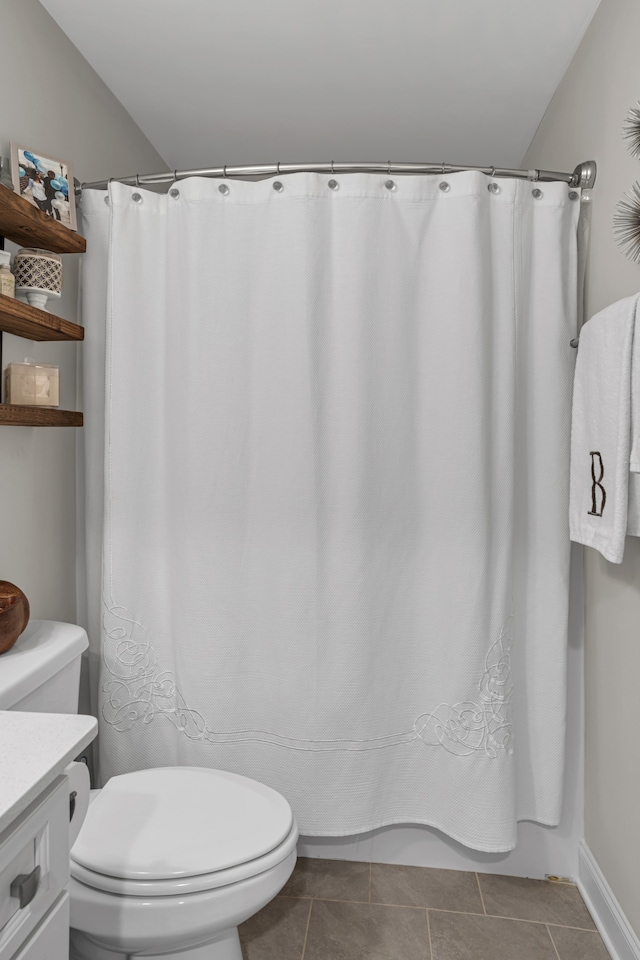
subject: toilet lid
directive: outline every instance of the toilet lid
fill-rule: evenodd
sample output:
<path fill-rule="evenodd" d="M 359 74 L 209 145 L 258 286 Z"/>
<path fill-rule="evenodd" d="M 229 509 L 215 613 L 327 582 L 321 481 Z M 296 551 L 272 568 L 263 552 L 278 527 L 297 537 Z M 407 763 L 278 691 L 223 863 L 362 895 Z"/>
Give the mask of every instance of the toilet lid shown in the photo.
<path fill-rule="evenodd" d="M 112 777 L 91 804 L 85 821 L 71 852 L 72 859 L 95 873 L 133 880 L 147 880 L 197 876 L 223 870 L 262 856 L 281 844 L 291 831 L 294 817 L 288 803 L 279 793 L 256 781 L 223 771 L 189 767 L 151 769 Z"/>

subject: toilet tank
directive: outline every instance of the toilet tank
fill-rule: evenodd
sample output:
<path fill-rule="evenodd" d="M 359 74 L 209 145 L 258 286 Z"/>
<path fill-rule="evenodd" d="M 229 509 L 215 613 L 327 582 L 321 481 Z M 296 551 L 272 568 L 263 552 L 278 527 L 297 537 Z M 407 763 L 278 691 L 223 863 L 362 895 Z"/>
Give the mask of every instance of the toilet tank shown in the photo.
<path fill-rule="evenodd" d="M 78 710 L 81 656 L 88 646 L 87 634 L 81 627 L 72 624 L 42 620 L 31 620 L 26 629 L 11 649 L 0 656 L 0 710 L 16 710 L 32 712 L 76 714 Z"/>

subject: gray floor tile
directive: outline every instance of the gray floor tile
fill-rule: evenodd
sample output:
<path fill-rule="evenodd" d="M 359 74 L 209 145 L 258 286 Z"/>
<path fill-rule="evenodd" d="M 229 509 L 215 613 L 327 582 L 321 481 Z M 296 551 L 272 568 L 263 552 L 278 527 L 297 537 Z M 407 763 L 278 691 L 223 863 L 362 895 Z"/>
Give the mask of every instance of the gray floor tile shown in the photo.
<path fill-rule="evenodd" d="M 570 884 L 484 874 L 479 874 L 480 884 L 487 914 L 491 915 L 563 925 L 593 930 L 595 926 L 576 887 Z"/>
<path fill-rule="evenodd" d="M 315 897 L 328 899 L 369 902 L 369 885 L 370 863 L 308 858 L 299 858 L 292 876 L 279 895 L 289 897 Z"/>
<path fill-rule="evenodd" d="M 313 900 L 304 960 L 430 960 L 429 952 L 426 910 L 405 907 Z"/>
<path fill-rule="evenodd" d="M 604 945 L 599 933 L 560 927 L 550 926 L 549 930 L 551 937 L 555 944 L 560 960 L 610 960 L 610 956 Z"/>
<path fill-rule="evenodd" d="M 430 911 L 429 915 L 432 953 L 433 960 L 557 960 L 556 953 L 545 925 L 480 916 Z"/>
<path fill-rule="evenodd" d="M 373 864 L 371 876 L 371 902 L 404 905 L 465 912 L 480 913 L 484 912 L 475 874 L 471 872 L 382 864 Z"/>
<path fill-rule="evenodd" d="M 262 910 L 240 926 L 239 931 L 244 960 L 301 960 L 311 904 L 308 900 L 275 898 Z"/>

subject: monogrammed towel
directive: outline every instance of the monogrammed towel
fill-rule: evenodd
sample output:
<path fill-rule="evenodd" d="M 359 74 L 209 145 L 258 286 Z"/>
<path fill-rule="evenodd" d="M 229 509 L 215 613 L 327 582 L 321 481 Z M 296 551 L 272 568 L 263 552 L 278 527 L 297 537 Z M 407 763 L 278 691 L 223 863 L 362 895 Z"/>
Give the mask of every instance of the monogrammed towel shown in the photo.
<path fill-rule="evenodd" d="M 614 563 L 622 562 L 626 534 L 640 535 L 640 349 L 640 330 L 637 326 L 640 293 L 613 304 L 593 317 L 582 329 L 575 372 L 572 419 L 570 499 L 570 539 L 599 550 L 605 558 Z"/>

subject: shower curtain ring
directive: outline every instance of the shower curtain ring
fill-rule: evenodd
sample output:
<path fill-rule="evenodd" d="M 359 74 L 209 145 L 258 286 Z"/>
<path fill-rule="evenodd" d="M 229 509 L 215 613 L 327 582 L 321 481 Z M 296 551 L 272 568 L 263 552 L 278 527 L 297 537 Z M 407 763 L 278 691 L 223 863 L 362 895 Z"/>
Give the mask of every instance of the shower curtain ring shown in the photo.
<path fill-rule="evenodd" d="M 335 175 L 334 165 L 334 161 L 332 159 L 331 162 L 331 171 L 332 175 Z"/>
<path fill-rule="evenodd" d="M 280 174 L 280 162 L 278 161 L 276 165 L 276 172 L 279 177 Z"/>
<path fill-rule="evenodd" d="M 223 167 L 223 178 L 226 179 L 227 177 L 227 167 L 225 164 Z"/>
<path fill-rule="evenodd" d="M 136 183 L 136 187 L 138 187 L 140 186 L 139 179 L 139 174 L 137 174 L 135 175 Z"/>
<path fill-rule="evenodd" d="M 387 172 L 389 178 L 391 175 L 391 163 L 388 159 L 387 166 Z"/>

